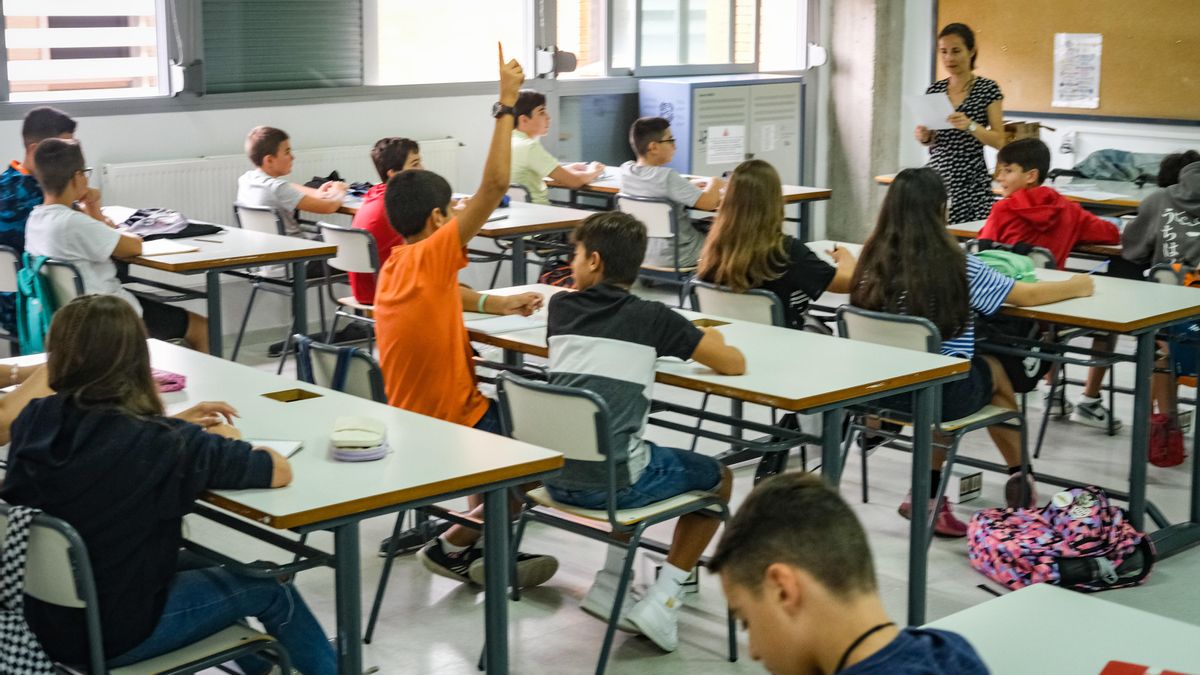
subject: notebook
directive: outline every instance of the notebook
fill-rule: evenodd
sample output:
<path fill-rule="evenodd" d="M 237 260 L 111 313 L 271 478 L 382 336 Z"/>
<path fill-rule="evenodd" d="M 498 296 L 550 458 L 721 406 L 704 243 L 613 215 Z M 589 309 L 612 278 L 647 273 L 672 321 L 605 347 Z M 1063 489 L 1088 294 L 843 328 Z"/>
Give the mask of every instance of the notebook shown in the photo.
<path fill-rule="evenodd" d="M 172 240 L 166 239 L 158 239 L 150 241 L 143 241 L 141 257 L 149 257 L 196 252 L 200 250 L 198 247 Z"/>
<path fill-rule="evenodd" d="M 242 439 L 248 443 L 255 447 L 267 447 L 272 449 L 289 459 L 303 448 L 303 441 L 271 439 Z"/>

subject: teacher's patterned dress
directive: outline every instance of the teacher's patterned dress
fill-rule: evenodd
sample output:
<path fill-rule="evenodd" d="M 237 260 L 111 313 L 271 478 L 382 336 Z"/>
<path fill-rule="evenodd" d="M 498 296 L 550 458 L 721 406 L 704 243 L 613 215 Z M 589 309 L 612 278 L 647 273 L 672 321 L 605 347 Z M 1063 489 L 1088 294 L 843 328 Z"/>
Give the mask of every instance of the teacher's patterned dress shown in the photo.
<path fill-rule="evenodd" d="M 986 219 L 994 202 L 992 179 L 985 162 L 982 143 L 966 131 L 951 128 L 934 130 L 928 166 L 940 174 L 946 187 L 949 199 L 949 223 L 954 224 Z M 979 125 L 987 127 L 987 108 L 992 102 L 1003 99 L 1003 94 L 995 81 L 977 75 L 967 96 L 957 109 Z M 932 84 L 926 89 L 927 94 L 947 92 L 949 80 L 943 79 Z"/>

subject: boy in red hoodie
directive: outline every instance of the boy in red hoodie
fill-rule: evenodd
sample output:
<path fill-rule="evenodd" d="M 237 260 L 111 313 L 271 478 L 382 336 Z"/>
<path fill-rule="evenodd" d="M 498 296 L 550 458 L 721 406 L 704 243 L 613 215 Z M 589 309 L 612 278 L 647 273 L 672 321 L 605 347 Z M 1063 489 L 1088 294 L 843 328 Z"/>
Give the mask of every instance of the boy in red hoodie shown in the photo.
<path fill-rule="evenodd" d="M 995 204 L 978 237 L 1006 244 L 1026 243 L 1051 250 L 1059 269 L 1063 268 L 1070 251 L 1078 244 L 1120 244 L 1121 235 L 1116 225 L 1085 210 L 1077 203 L 1065 198 L 1052 188 L 1042 185 L 1050 166 L 1050 150 L 1040 139 L 1029 138 L 1014 141 L 1001 148 L 997 156 L 997 176 L 1004 198 Z M 1063 416 L 1070 413 L 1072 420 L 1093 427 L 1108 429 L 1111 413 L 1101 403 L 1099 390 L 1108 368 L 1090 368 L 1083 396 L 1074 406 L 1066 402 L 1065 394 L 1053 401 L 1046 399 L 1052 414 Z M 1112 336 L 1095 338 L 1093 349 L 1110 350 L 1115 346 Z M 1112 431 L 1121 426 L 1121 422 L 1113 417 Z"/>

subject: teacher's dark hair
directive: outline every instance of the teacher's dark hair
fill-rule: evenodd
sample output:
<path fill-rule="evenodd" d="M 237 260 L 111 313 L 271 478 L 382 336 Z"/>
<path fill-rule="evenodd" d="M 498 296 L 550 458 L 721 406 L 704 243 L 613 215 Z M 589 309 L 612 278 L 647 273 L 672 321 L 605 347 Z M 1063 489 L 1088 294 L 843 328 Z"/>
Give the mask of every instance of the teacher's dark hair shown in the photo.
<path fill-rule="evenodd" d="M 975 68 L 977 53 L 974 33 L 970 27 L 961 23 L 952 23 L 945 26 L 938 35 L 939 39 L 952 35 L 960 37 L 966 47 L 972 54 L 970 64 L 972 69 Z"/>

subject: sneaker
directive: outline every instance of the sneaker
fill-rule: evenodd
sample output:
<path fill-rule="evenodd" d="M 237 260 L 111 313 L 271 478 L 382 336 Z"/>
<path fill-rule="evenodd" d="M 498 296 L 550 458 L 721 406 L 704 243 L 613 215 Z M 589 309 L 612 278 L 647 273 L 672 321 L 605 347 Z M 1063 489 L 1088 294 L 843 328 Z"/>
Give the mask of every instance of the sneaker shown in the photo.
<path fill-rule="evenodd" d="M 1006 483 L 1005 490 L 1006 505 L 1010 508 L 1035 508 L 1038 501 L 1036 486 L 1032 474 L 1026 474 L 1027 482 L 1027 501 L 1023 504 L 1019 503 L 1021 487 L 1022 474 L 1019 473 L 1010 475 Z"/>
<path fill-rule="evenodd" d="M 1043 407 L 1049 409 L 1049 414 L 1053 417 L 1061 418 L 1072 414 L 1074 407 L 1072 403 L 1066 400 L 1064 392 L 1060 389 L 1052 401 L 1049 393 L 1043 395 Z"/>
<path fill-rule="evenodd" d="M 1084 398 L 1075 404 L 1071 417 L 1072 421 L 1092 427 L 1108 430 L 1111 413 L 1103 404 L 1100 398 L 1090 402 Z M 1114 432 L 1122 427 L 1122 421 L 1112 416 L 1112 428 Z"/>
<path fill-rule="evenodd" d="M 639 631 L 666 652 L 674 652 L 678 646 L 678 617 L 682 601 L 653 587 L 645 598 L 636 604 L 628 613 L 628 619 Z"/>
<path fill-rule="evenodd" d="M 1181 464 L 1185 457 L 1182 431 L 1165 415 L 1156 413 L 1151 416 L 1151 424 L 1148 459 L 1153 466 L 1164 467 L 1169 467 Z"/>
<path fill-rule="evenodd" d="M 956 538 L 966 537 L 967 531 L 967 524 L 956 518 L 944 498 L 936 508 L 937 513 L 934 523 L 934 534 L 941 537 Z M 898 509 L 899 514 L 906 519 L 911 520 L 912 514 L 911 503 L 912 499 L 910 491 Z"/>
<path fill-rule="evenodd" d="M 527 588 L 541 585 L 553 577 L 558 568 L 558 560 L 552 556 L 539 554 L 518 553 L 516 562 L 517 574 L 517 583 L 520 588 Z M 482 554 L 470 564 L 468 571 L 468 577 L 474 584 L 485 585 L 485 567 Z"/>
<path fill-rule="evenodd" d="M 606 570 L 602 570 L 596 574 L 595 580 L 580 604 L 581 609 L 586 613 L 598 619 L 607 623 L 616 600 L 616 590 L 619 580 L 619 575 Z M 629 612 L 634 603 L 631 590 L 633 578 L 631 573 L 630 582 L 622 601 L 622 607 L 617 626 L 621 631 L 637 633 L 638 629 L 628 618 Z"/>
<path fill-rule="evenodd" d="M 443 549 L 441 538 L 435 538 L 421 549 L 417 554 L 424 567 L 435 574 L 462 582 L 469 581 L 468 571 L 474 563 L 482 559 L 483 551 L 478 547 L 472 546 L 458 552 L 451 553 Z"/>

